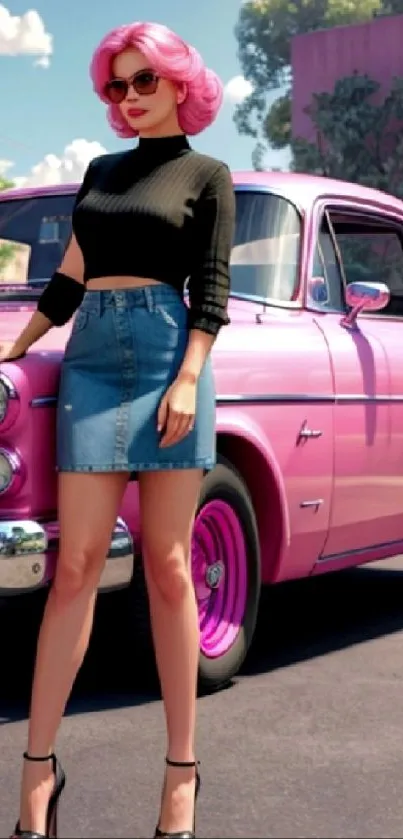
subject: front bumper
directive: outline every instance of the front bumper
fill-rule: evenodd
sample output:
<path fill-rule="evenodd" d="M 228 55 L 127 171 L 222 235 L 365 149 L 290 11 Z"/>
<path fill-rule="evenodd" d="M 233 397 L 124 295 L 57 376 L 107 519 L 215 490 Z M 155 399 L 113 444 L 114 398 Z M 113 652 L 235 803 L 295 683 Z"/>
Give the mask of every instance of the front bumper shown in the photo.
<path fill-rule="evenodd" d="M 41 523 L 31 520 L 15 521 L 0 521 L 0 596 L 4 597 L 26 593 L 46 587 L 53 577 L 57 556 L 59 537 L 58 523 Z M 131 581 L 134 563 L 134 543 L 128 527 L 122 519 L 118 518 L 112 535 L 110 547 L 99 585 L 99 591 L 104 592 L 126 587 Z"/>

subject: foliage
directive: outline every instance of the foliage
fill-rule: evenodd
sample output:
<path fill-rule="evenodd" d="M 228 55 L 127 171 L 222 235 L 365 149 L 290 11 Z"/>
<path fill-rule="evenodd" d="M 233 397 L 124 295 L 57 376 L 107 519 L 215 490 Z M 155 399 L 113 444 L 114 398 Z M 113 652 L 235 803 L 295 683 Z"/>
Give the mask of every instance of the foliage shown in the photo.
<path fill-rule="evenodd" d="M 403 137 L 396 127 L 403 122 L 403 79 L 396 78 L 389 93 L 381 100 L 377 95 L 381 86 L 368 75 L 355 75 L 338 80 L 332 92 L 314 95 L 312 103 L 307 110 L 312 120 L 316 133 L 316 142 L 311 143 L 298 138 L 292 145 L 294 159 L 293 166 L 294 171 L 306 171 L 351 181 L 381 189 L 403 198 Z"/>
<path fill-rule="evenodd" d="M 3 271 L 4 271 L 8 264 L 14 257 L 16 253 L 16 246 L 10 243 L 6 243 L 0 246 L 0 278 Z"/>
<path fill-rule="evenodd" d="M 268 112 L 263 123 L 263 130 L 266 137 L 270 139 L 270 144 L 273 149 L 282 149 L 291 144 L 291 127 L 292 112 L 291 114 L 292 105 L 290 91 L 285 94 L 277 98 Z"/>
<path fill-rule="evenodd" d="M 253 84 L 253 90 L 243 103 L 237 106 L 234 118 L 239 132 L 256 138 L 275 148 L 284 148 L 289 144 L 290 134 L 288 129 L 291 80 L 291 40 L 295 35 L 329 27 L 363 22 L 379 15 L 397 14 L 403 12 L 403 0 L 315 0 L 247 0 L 242 4 L 235 32 L 238 43 L 238 53 L 244 77 Z M 269 92 L 282 87 L 280 100 L 275 101 L 268 113 L 267 99 Z"/>
<path fill-rule="evenodd" d="M 3 176 L 0 175 L 0 191 L 13 187 L 13 183 L 7 179 Z"/>

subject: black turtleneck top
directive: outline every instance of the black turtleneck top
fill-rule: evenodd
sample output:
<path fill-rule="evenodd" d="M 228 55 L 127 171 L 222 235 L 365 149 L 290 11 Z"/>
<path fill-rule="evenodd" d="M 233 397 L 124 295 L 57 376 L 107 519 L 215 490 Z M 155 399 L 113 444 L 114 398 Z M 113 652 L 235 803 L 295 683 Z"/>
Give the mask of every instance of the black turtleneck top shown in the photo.
<path fill-rule="evenodd" d="M 227 307 L 229 288 L 229 263 L 234 231 L 235 201 L 230 173 L 226 164 L 192 150 L 184 134 L 171 137 L 141 139 L 135 149 L 121 153 L 109 154 L 96 158 L 90 163 L 76 198 L 73 214 L 73 230 L 82 252 L 85 266 L 84 283 L 98 277 L 113 276 L 133 276 L 153 279 L 169 284 L 182 293 L 187 279 L 189 292 L 189 327 L 216 335 L 223 324 L 228 324 Z"/>

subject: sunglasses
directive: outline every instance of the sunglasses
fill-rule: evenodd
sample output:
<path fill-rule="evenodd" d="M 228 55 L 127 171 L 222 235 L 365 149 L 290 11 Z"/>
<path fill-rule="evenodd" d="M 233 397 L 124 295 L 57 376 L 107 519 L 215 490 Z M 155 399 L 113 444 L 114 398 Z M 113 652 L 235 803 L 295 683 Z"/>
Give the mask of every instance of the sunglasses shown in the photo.
<path fill-rule="evenodd" d="M 113 104 L 120 104 L 128 95 L 131 85 L 137 94 L 144 96 L 151 95 L 155 93 L 157 89 L 159 81 L 159 77 L 151 70 L 140 70 L 132 75 L 129 79 L 122 79 L 118 78 L 112 79 L 105 84 L 104 93 L 107 99 Z"/>

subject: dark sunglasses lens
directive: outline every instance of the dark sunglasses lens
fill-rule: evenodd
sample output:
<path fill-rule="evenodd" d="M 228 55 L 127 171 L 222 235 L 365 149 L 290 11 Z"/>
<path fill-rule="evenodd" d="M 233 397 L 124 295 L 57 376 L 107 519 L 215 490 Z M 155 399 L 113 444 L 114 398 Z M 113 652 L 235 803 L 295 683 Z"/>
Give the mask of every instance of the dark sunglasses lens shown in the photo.
<path fill-rule="evenodd" d="M 157 89 L 158 83 L 158 79 L 155 74 L 148 72 L 140 73 L 135 77 L 134 83 L 136 90 L 139 94 L 144 95 L 149 95 L 155 93 Z"/>
<path fill-rule="evenodd" d="M 128 83 L 124 80 L 111 80 L 106 86 L 105 91 L 106 95 L 110 102 L 114 104 L 118 104 L 122 102 L 127 95 L 128 91 Z"/>

